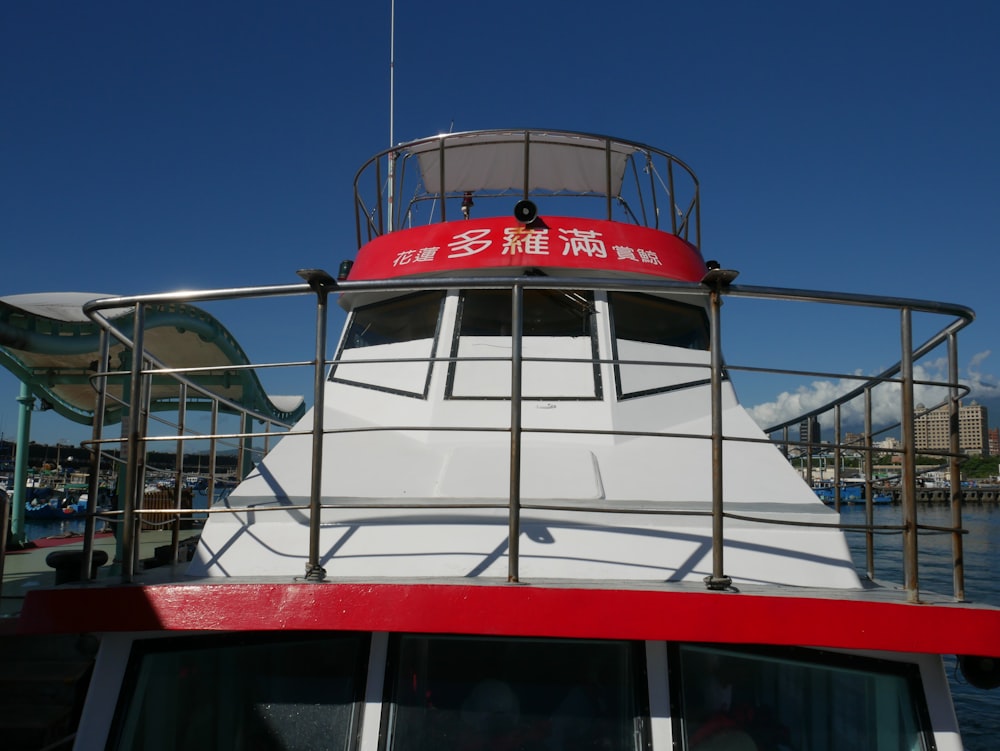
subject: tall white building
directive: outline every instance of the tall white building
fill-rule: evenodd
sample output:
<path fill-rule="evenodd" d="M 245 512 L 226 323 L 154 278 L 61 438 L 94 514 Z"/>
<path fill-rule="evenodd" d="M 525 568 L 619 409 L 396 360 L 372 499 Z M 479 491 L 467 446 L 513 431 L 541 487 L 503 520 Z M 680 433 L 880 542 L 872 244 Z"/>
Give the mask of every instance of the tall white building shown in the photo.
<path fill-rule="evenodd" d="M 948 404 L 928 411 L 921 403 L 916 406 L 914 438 L 916 451 L 948 451 L 950 444 L 949 415 Z M 958 412 L 959 448 L 963 454 L 989 455 L 987 408 L 973 401 L 968 405 L 961 405 Z"/>

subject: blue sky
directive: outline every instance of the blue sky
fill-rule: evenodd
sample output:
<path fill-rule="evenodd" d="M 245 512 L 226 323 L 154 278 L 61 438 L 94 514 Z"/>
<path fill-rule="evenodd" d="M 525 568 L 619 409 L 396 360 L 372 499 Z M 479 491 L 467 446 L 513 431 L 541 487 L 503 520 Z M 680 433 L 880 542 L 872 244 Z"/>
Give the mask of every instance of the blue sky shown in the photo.
<path fill-rule="evenodd" d="M 742 284 L 842 290 L 954 301 L 976 308 L 978 320 L 961 339 L 962 369 L 984 401 L 998 394 L 1000 307 L 996 292 L 997 211 L 1000 204 L 1000 45 L 1000 4 L 992 2 L 645 2 L 396 0 L 395 136 L 402 141 L 453 129 L 549 127 L 615 135 L 668 149 L 692 165 L 701 180 L 703 253 L 740 272 Z M 296 282 L 296 268 L 335 266 L 355 252 L 351 179 L 365 159 L 389 145 L 389 0 L 381 2 L 81 2 L 37 0 L 0 5 L 0 295 L 53 291 L 129 294 L 179 289 Z M 313 340 L 307 315 L 301 329 L 250 314 L 225 322 L 255 360 L 304 357 Z M 740 331 L 727 355 L 789 345 L 818 347 L 814 331 Z M 80 441 L 88 431 L 51 415 L 35 413 L 33 439 Z M 0 373 L 0 429 L 8 438 L 17 430 L 16 381 Z M 859 335 L 865 372 L 895 361 Z M 765 392 L 751 392 L 754 403 L 773 398 Z"/>

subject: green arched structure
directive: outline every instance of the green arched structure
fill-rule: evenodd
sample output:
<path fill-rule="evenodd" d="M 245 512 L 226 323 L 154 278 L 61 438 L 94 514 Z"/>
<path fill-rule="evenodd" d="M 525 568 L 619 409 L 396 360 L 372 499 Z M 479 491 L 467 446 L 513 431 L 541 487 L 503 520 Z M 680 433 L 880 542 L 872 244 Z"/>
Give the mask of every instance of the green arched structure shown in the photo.
<path fill-rule="evenodd" d="M 102 329 L 83 313 L 83 304 L 96 299 L 114 297 L 108 294 L 66 292 L 16 295 L 0 298 L 0 364 L 22 381 L 18 455 L 25 455 L 30 411 L 36 398 L 60 415 L 79 424 L 93 425 L 97 397 L 91 381 L 97 372 Z M 216 370 L 185 376 L 198 386 L 250 412 L 279 423 L 292 424 L 306 412 L 303 397 L 268 396 L 253 369 L 235 367 L 251 364 L 245 352 L 229 331 L 211 315 L 192 305 L 174 302 L 148 305 L 144 307 L 144 351 L 170 368 L 208 367 Z M 178 410 L 179 391 L 175 381 L 165 378 L 152 381 L 150 411 Z M 121 397 L 126 378 L 109 378 L 104 425 L 122 419 Z M 116 340 L 110 342 L 108 371 L 129 371 L 132 350 Z M 122 332 L 131 332 L 134 314 L 132 307 L 104 313 Z M 189 389 L 185 404 L 188 410 L 210 410 L 211 400 Z M 15 477 L 14 517 L 23 506 L 23 475 Z"/>
<path fill-rule="evenodd" d="M 38 398 L 64 417 L 80 424 L 92 424 L 96 396 L 90 380 L 97 370 L 101 329 L 81 312 L 85 302 L 111 296 L 90 293 L 48 293 L 0 297 L 0 364 L 8 369 Z M 189 377 L 196 383 L 244 408 L 280 422 L 295 422 L 305 411 L 302 397 L 274 397 L 267 395 L 253 369 L 224 370 L 225 366 L 239 366 L 251 364 L 243 349 L 221 323 L 201 309 L 182 303 L 147 305 L 145 311 L 145 350 L 170 367 L 220 367 L 221 371 Z M 177 409 L 177 388 L 172 384 L 154 385 L 151 410 Z M 126 370 L 132 353 L 120 343 L 113 341 L 110 352 L 110 371 L 122 364 Z M 118 315 L 110 315 L 120 330 L 131 332 L 133 311 L 125 308 Z M 119 404 L 109 402 L 104 420 L 109 423 L 121 417 Z M 202 409 L 205 400 L 192 397 L 189 408 Z"/>

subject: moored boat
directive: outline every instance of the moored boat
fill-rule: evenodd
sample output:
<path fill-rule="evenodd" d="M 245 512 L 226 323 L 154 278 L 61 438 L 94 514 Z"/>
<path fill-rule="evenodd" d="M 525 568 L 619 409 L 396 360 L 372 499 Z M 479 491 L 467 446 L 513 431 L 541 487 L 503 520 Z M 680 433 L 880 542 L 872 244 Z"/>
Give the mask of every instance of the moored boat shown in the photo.
<path fill-rule="evenodd" d="M 787 435 L 773 440 L 740 405 L 722 349 L 722 300 L 813 301 L 946 315 L 941 332 L 910 350 L 922 355 L 972 321 L 963 306 L 823 292 L 736 286 L 736 273 L 700 255 L 700 186 L 689 167 L 667 152 L 626 140 L 560 131 L 511 130 L 451 134 L 400 145 L 364 164 L 355 180 L 359 253 L 337 271 L 303 270 L 304 285 L 184 293 L 186 302 L 311 294 L 316 301 L 313 409 L 245 470 L 242 482 L 211 508 L 191 560 L 145 571 L 136 565 L 139 521 L 183 517 L 184 509 L 142 508 L 142 451 L 130 451 L 120 519 L 121 560 L 92 581 L 85 547 L 80 581 L 30 593 L 16 625 L 19 636 L 85 634 L 95 659 L 72 744 L 77 749 L 273 748 L 420 749 L 717 749 L 962 748 L 941 655 L 958 654 L 970 683 L 998 684 L 1000 611 L 918 589 L 913 455 L 904 455 L 902 548 L 907 574 L 900 586 L 881 586 L 857 573 L 839 521 L 788 462 Z M 194 389 L 169 362 L 136 356 L 129 391 L 136 394 L 169 376 Z M 112 328 L 100 311 L 142 306 L 170 295 L 106 299 L 86 305 L 88 315 Z M 325 354 L 330 300 L 348 312 L 333 359 Z M 913 388 L 912 365 L 906 357 L 870 385 L 898 379 L 902 394 Z M 239 450 L 249 452 L 272 436 L 241 430 Z M 147 440 L 139 410 L 132 410 L 133 450 Z M 143 353 L 142 327 L 114 333 Z M 96 427 L 94 450 L 113 440 Z"/>

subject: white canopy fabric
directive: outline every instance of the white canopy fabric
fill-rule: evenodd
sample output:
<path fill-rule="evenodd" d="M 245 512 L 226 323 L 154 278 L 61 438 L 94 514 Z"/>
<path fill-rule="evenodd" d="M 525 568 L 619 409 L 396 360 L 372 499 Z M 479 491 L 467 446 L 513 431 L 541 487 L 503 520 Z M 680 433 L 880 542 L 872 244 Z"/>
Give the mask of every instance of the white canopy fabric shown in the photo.
<path fill-rule="evenodd" d="M 415 144 L 406 153 L 417 156 L 423 183 L 428 193 L 433 194 L 486 190 L 544 191 L 619 195 L 628 159 L 637 150 L 634 146 L 600 138 L 554 133 L 531 132 L 528 142 L 524 131 L 453 134 Z M 528 148 L 528 183 L 525 187 L 525 148 Z M 441 155 L 444 159 L 444 191 L 442 191 Z"/>

